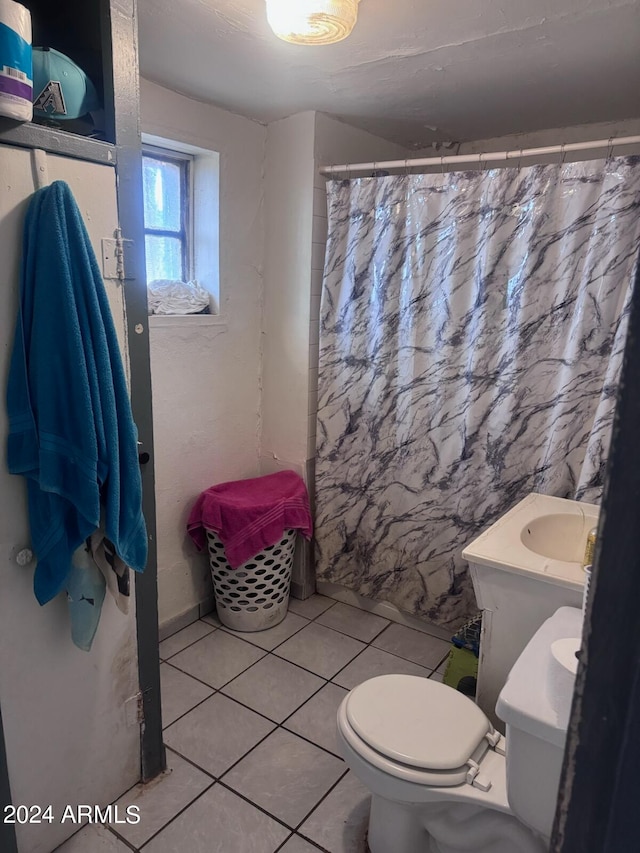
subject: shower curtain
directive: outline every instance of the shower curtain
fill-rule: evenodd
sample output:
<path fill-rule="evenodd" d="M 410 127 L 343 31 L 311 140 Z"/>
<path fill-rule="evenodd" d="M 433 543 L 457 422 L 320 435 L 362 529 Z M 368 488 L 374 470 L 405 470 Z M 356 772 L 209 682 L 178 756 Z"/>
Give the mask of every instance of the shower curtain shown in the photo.
<path fill-rule="evenodd" d="M 578 163 L 438 174 L 377 177 L 329 182 L 329 226 L 321 311 L 316 476 L 317 577 L 453 628 L 477 610 L 461 549 L 530 491 L 595 502 L 600 500 L 640 231 L 640 157 Z"/>

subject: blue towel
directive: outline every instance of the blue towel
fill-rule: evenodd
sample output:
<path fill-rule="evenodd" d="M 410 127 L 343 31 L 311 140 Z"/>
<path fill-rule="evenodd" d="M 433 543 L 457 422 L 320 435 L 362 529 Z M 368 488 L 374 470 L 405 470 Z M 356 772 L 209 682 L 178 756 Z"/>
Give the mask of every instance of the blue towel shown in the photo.
<path fill-rule="evenodd" d="M 98 528 L 103 507 L 105 531 L 122 560 L 136 571 L 143 571 L 147 555 L 147 537 L 141 505 L 141 483 L 137 447 L 137 432 L 132 416 L 124 371 L 105 287 L 80 213 L 67 183 L 58 181 L 34 194 L 25 221 L 19 309 L 7 391 L 7 405 L 9 417 L 8 464 L 10 472 L 26 476 L 32 545 L 38 560 L 34 579 L 35 596 L 43 605 L 65 588 L 75 550 Z"/>

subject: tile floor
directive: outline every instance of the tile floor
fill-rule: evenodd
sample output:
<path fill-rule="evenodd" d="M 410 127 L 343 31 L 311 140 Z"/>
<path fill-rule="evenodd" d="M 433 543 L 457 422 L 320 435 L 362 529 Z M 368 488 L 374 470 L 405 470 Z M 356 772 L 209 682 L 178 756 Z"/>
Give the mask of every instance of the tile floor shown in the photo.
<path fill-rule="evenodd" d="M 214 614 L 194 623 L 160 643 L 163 715 L 168 771 L 146 786 L 137 785 L 117 801 L 119 806 L 139 805 L 141 820 L 138 825 L 87 826 L 59 848 L 59 853 L 226 853 L 365 853 L 369 793 L 347 769 L 337 751 L 335 729 L 336 709 L 347 691 L 373 675 L 396 672 L 423 675 L 441 680 L 449 643 L 317 594 L 306 601 L 291 600 L 289 614 L 279 626 L 257 634 L 235 633 L 221 626 Z"/>

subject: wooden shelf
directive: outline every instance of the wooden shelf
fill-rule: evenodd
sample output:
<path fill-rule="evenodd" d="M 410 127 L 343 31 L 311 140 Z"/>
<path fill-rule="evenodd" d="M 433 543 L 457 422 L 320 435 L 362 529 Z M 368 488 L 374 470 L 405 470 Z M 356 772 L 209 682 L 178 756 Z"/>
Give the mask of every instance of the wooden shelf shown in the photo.
<path fill-rule="evenodd" d="M 48 152 L 72 157 L 84 160 L 115 165 L 116 161 L 116 145 L 45 126 L 31 123 L 19 123 L 0 116 L 0 142 L 22 147 L 43 149 Z"/>

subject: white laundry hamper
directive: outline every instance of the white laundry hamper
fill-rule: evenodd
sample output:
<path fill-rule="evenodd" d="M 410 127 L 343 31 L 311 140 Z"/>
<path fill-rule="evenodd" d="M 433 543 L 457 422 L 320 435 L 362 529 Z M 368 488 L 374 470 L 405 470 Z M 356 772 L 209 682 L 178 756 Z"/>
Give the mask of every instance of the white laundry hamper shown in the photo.
<path fill-rule="evenodd" d="M 237 631 L 254 632 L 271 628 L 283 620 L 287 612 L 293 560 L 297 531 L 293 529 L 286 530 L 281 540 L 272 546 L 266 548 L 251 559 L 234 569 L 228 563 L 223 545 L 214 531 L 206 529 L 207 542 L 218 617 L 225 626 Z"/>

